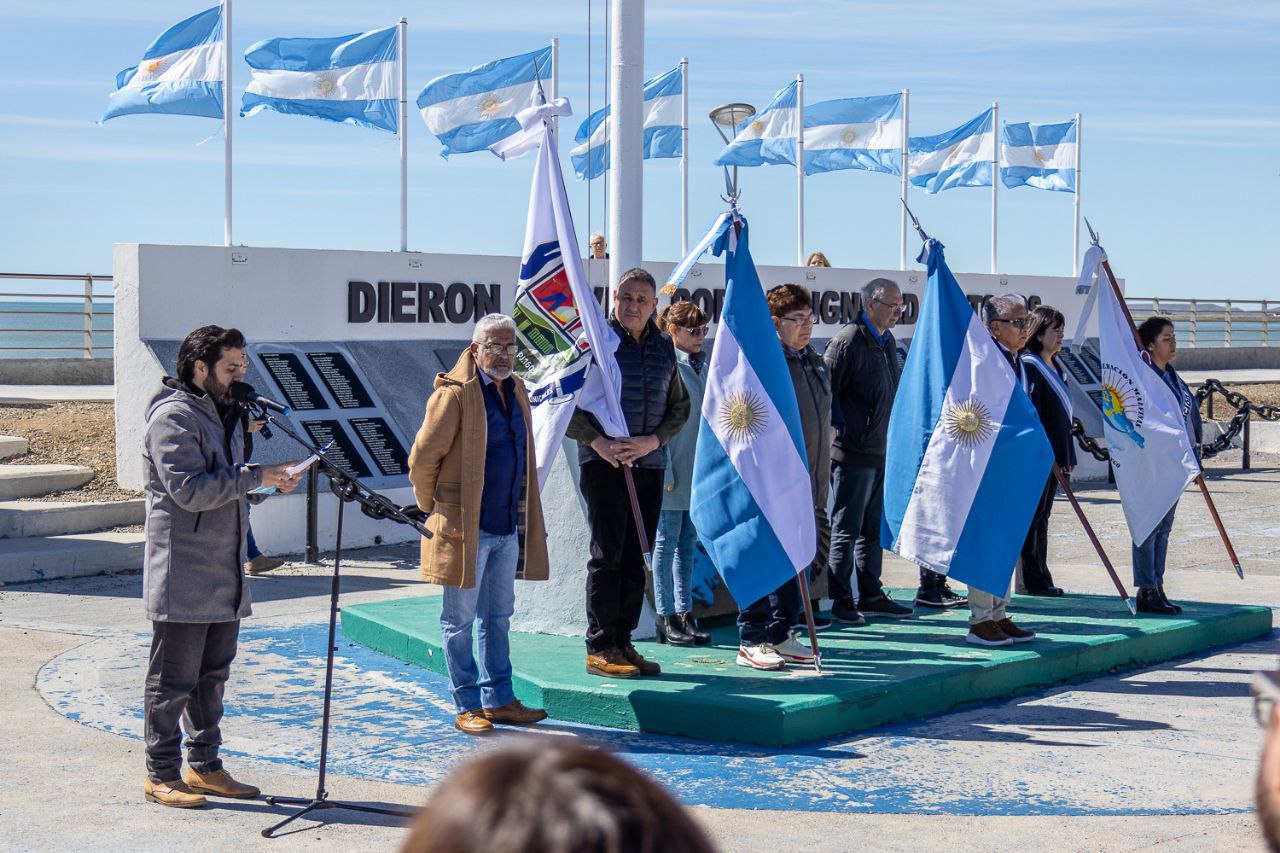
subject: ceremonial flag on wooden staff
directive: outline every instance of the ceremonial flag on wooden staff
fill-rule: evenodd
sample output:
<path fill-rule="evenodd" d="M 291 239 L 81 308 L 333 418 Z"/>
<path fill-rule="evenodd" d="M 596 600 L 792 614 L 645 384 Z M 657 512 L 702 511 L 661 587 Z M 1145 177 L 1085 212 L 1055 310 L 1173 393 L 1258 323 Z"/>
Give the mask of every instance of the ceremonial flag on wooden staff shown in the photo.
<path fill-rule="evenodd" d="M 883 545 L 912 562 L 998 597 L 1005 597 L 1027 531 L 1053 461 L 1052 451 L 1036 412 L 1004 354 L 978 318 L 945 262 L 942 243 L 928 239 L 918 260 L 927 264 L 928 280 L 919 318 L 889 421 L 882 534 Z"/>

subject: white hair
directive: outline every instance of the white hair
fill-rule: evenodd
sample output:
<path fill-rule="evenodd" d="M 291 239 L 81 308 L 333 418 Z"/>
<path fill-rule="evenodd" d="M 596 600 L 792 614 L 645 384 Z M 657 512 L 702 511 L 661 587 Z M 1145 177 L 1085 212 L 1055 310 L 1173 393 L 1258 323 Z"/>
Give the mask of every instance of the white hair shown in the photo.
<path fill-rule="evenodd" d="M 604 242 L 605 240 L 605 235 L 600 232 L 595 232 L 590 235 L 589 240 L 589 244 L 594 242 L 598 239 L 599 241 Z"/>
<path fill-rule="evenodd" d="M 473 331 L 472 342 L 478 344 L 484 342 L 491 331 L 498 329 L 507 329 L 514 335 L 518 330 L 512 318 L 498 313 L 491 313 L 481 318 L 476 324 Z"/>
<path fill-rule="evenodd" d="M 992 322 L 998 319 L 1007 319 L 1018 307 L 1026 310 L 1027 304 L 1026 300 L 1021 294 L 1010 293 L 991 296 L 982 303 L 982 318 L 985 325 L 990 326 Z"/>

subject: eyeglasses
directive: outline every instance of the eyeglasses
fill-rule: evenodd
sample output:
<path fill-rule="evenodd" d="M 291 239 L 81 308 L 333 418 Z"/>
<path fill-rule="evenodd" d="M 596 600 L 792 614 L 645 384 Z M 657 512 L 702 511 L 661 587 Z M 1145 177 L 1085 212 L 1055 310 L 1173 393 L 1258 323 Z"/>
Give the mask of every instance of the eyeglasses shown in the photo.
<path fill-rule="evenodd" d="M 887 302 L 878 298 L 873 298 L 874 301 L 886 307 L 895 312 L 901 312 L 904 307 L 904 303 L 902 302 L 893 303 Z"/>
<path fill-rule="evenodd" d="M 487 344 L 480 347 L 487 354 L 491 356 L 499 356 L 503 355 L 512 356 L 516 355 L 518 351 L 518 345 L 513 343 L 508 345 L 496 344 Z"/>
<path fill-rule="evenodd" d="M 813 326 L 817 324 L 818 318 L 816 314 L 811 314 L 806 317 L 791 317 L 783 316 L 776 319 L 782 322 L 796 323 L 803 326 Z"/>
<path fill-rule="evenodd" d="M 1249 688 L 1254 698 L 1254 709 L 1255 717 L 1259 725 L 1264 728 L 1268 728 L 1273 717 L 1275 708 L 1280 699 L 1280 671 L 1256 672 Z"/>
<path fill-rule="evenodd" d="M 1025 329 L 1030 323 L 1030 318 L 1019 318 L 1011 319 L 995 318 L 992 322 L 998 322 L 1007 323 L 1019 329 Z"/>
<path fill-rule="evenodd" d="M 693 336 L 701 337 L 706 335 L 709 327 L 706 325 L 695 327 L 678 327 L 684 332 Z"/>

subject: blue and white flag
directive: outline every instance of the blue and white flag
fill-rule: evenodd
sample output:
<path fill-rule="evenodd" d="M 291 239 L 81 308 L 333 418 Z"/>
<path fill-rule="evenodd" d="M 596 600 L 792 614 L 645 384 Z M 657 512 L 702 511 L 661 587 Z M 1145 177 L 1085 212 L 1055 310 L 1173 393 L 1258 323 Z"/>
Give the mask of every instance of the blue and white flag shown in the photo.
<path fill-rule="evenodd" d="M 882 544 L 910 561 L 998 597 L 1006 596 L 1019 554 L 1054 457 L 1036 412 L 1003 352 L 983 326 L 945 262 L 942 244 L 930 239 L 918 260 L 927 263 L 928 280 L 919 318 L 890 416 L 886 461 Z"/>
<path fill-rule="evenodd" d="M 718 331 L 709 362 L 692 478 L 691 515 L 700 538 L 735 600 L 744 607 L 774 591 L 807 567 L 815 556 L 817 541 L 812 493 L 796 394 L 749 249 L 747 222 L 740 218 L 721 232 L 714 254 L 726 254 L 726 292 Z"/>
<path fill-rule="evenodd" d="M 545 484 L 575 407 L 592 414 L 609 437 L 623 437 L 629 435 L 620 404 L 621 381 L 614 357 L 620 339 L 609 325 L 589 283 L 578 246 L 550 118 L 571 115 L 567 100 L 558 100 L 522 111 L 518 117 L 518 129 L 541 136 L 532 182 L 525 238 L 512 312 L 517 329 L 518 350 L 513 367 L 525 383 L 530 397 L 535 456 L 540 484 Z"/>
<path fill-rule="evenodd" d="M 222 6 L 218 5 L 182 21 L 164 32 L 146 49 L 139 64 L 119 72 L 116 81 L 117 90 L 111 94 L 109 106 L 101 121 L 125 115 L 147 113 L 189 115 L 216 118 L 223 118 L 224 41 L 222 35 Z"/>
<path fill-rule="evenodd" d="M 748 167 L 769 164 L 796 164 L 796 144 L 800 129 L 798 101 L 798 84 L 793 82 L 778 92 L 762 112 L 745 121 L 737 130 L 735 136 L 715 160 L 715 165 Z"/>
<path fill-rule="evenodd" d="M 1076 187 L 1076 172 L 1078 161 L 1077 127 L 1074 119 L 1068 122 L 1052 124 L 1005 123 L 1003 129 L 1003 142 L 1000 161 L 1001 179 L 1005 187 L 1029 186 L 1044 190 L 1074 192 Z"/>
<path fill-rule="evenodd" d="M 265 109 L 282 113 L 308 116 L 397 133 L 398 129 L 399 74 L 397 28 L 393 26 L 385 29 L 331 38 L 274 38 L 257 42 L 246 51 L 245 59 L 252 70 L 252 79 L 243 95 L 241 115 L 248 116 Z"/>
<path fill-rule="evenodd" d="M 921 188 L 928 193 L 936 193 L 957 187 L 976 186 L 992 186 L 992 166 L 995 159 L 996 139 L 993 124 L 993 109 L 988 110 L 956 129 L 933 136 L 911 137 L 909 141 L 909 179 L 911 184 Z"/>
<path fill-rule="evenodd" d="M 428 128 L 443 144 L 442 156 L 483 150 L 522 130 L 516 114 L 527 108 L 536 106 L 542 101 L 540 81 L 551 81 L 552 48 L 547 47 L 530 53 L 497 60 L 466 71 L 435 78 L 422 90 L 416 103 Z"/>
<path fill-rule="evenodd" d="M 804 162 L 806 175 L 844 169 L 860 169 L 896 175 L 901 175 L 903 119 L 903 99 L 901 94 L 831 100 L 804 106 Z"/>
<path fill-rule="evenodd" d="M 666 73 L 645 82 L 643 90 L 643 122 L 644 132 L 643 159 L 674 158 L 682 156 L 681 110 L 682 76 L 678 67 Z M 581 143 L 569 152 L 576 176 L 582 180 L 591 180 L 603 174 L 609 167 L 610 106 L 606 106 L 592 113 L 578 130 L 574 140 Z"/>

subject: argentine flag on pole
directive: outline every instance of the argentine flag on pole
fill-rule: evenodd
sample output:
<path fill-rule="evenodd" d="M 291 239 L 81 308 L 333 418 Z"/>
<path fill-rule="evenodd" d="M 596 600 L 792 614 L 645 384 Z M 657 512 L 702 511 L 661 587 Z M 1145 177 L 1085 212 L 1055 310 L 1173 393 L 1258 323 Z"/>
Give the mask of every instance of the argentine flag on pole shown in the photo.
<path fill-rule="evenodd" d="M 677 68 L 645 82 L 643 90 L 643 122 L 644 132 L 643 159 L 676 158 L 682 155 L 681 125 L 681 105 L 682 83 L 680 68 Z M 590 115 L 578 129 L 574 139 L 580 144 L 569 152 L 577 178 L 591 181 L 606 172 L 609 164 L 610 107 L 606 106 Z"/>
<path fill-rule="evenodd" d="M 715 160 L 715 165 L 748 167 L 769 164 L 796 164 L 796 143 L 800 129 L 798 102 L 798 82 L 793 82 L 778 92 L 761 113 L 747 120 L 738 128 L 735 136 Z"/>
<path fill-rule="evenodd" d="M 1074 192 L 1076 188 L 1076 172 L 1078 161 L 1077 126 L 1075 120 L 1054 124 L 1004 123 L 1000 164 L 1001 179 L 1005 187 L 1028 186 L 1044 190 Z"/>
<path fill-rule="evenodd" d="M 861 169 L 895 175 L 901 175 L 903 116 L 903 96 L 899 94 L 831 100 L 805 106 L 804 118 L 805 138 L 804 166 L 806 175 L 844 169 Z"/>
<path fill-rule="evenodd" d="M 882 543 L 905 559 L 998 597 L 1005 597 L 1027 531 L 1053 461 L 1052 452 L 1036 412 L 1004 354 L 981 323 L 946 264 L 940 242 L 928 240 L 918 261 L 927 262 L 928 280 L 918 322 L 890 416 L 886 463 Z"/>
<path fill-rule="evenodd" d="M 620 437 L 629 435 L 620 406 L 621 382 L 613 355 L 619 343 L 588 283 L 577 241 L 551 123 L 551 117 L 572 115 L 567 99 L 561 99 L 520 112 L 516 129 L 541 137 L 533 175 L 525 238 L 512 314 L 517 327 L 517 352 L 514 367 L 528 387 L 539 484 L 545 484 L 575 407 L 593 414 L 607 436 Z"/>
<path fill-rule="evenodd" d="M 222 35 L 222 6 L 218 5 L 182 21 L 164 32 L 146 49 L 138 65 L 121 71 L 116 78 L 117 90 L 110 95 L 110 103 L 102 121 L 125 115 L 150 113 L 200 116 L 223 119 L 223 89 L 224 43 Z"/>
<path fill-rule="evenodd" d="M 911 137 L 909 141 L 909 182 L 931 194 L 958 187 L 975 186 L 992 186 L 992 164 L 995 158 L 996 138 L 993 123 L 993 110 L 989 109 L 956 129 L 933 136 Z"/>
<path fill-rule="evenodd" d="M 494 61 L 463 72 L 439 77 L 429 82 L 417 98 L 417 105 L 429 130 L 443 143 L 442 156 L 483 150 L 522 130 L 516 114 L 527 108 L 536 106 L 541 102 L 539 81 L 551 82 L 552 50 L 549 46 L 538 51 Z"/>
<path fill-rule="evenodd" d="M 282 113 L 307 116 L 397 133 L 399 87 L 397 31 L 395 26 L 384 29 L 332 38 L 276 38 L 260 41 L 246 50 L 245 59 L 252 70 L 252 79 L 243 95 L 241 116 L 249 116 L 267 108 Z"/>
<path fill-rule="evenodd" d="M 709 362 L 693 471 L 691 514 L 699 536 L 735 600 L 743 607 L 764 597 L 805 569 L 815 556 L 817 541 L 812 494 L 796 395 L 759 278 L 749 252 L 747 222 L 733 214 L 724 214 L 714 227 L 720 231 L 713 253 L 726 255 L 726 293 L 718 332 Z"/>

